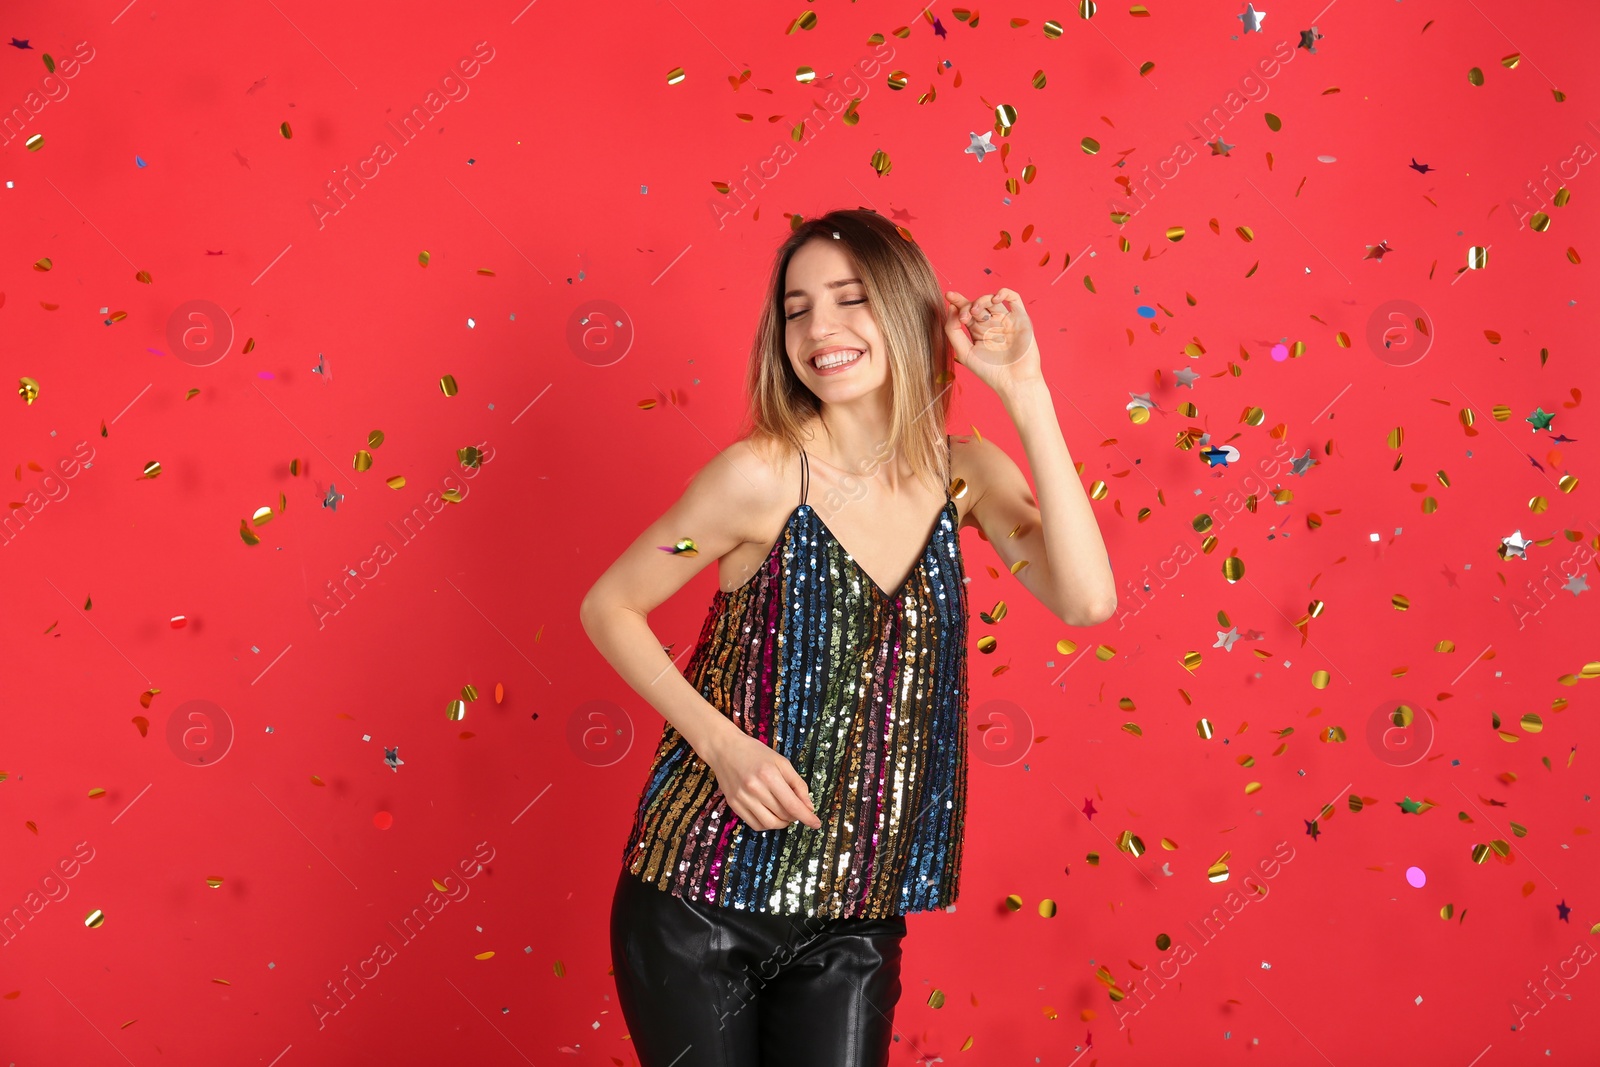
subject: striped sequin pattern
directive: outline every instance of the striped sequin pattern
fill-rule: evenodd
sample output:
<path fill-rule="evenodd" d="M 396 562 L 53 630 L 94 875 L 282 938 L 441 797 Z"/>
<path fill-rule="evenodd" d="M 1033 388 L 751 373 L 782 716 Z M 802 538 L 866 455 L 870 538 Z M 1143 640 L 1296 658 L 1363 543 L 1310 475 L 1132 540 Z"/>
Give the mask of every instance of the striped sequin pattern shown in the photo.
<path fill-rule="evenodd" d="M 624 866 L 638 878 L 687 899 L 755 912 L 837 918 L 874 918 L 944 908 L 956 900 L 961 863 L 967 780 L 967 601 L 954 502 L 948 498 L 921 557 L 898 590 L 886 594 L 850 556 L 808 504 L 797 505 L 762 568 L 740 589 L 715 593 L 685 677 L 741 729 L 786 756 L 806 781 L 823 826 L 754 831 L 730 810 L 711 770 L 669 723 L 664 725 L 624 851 Z"/>

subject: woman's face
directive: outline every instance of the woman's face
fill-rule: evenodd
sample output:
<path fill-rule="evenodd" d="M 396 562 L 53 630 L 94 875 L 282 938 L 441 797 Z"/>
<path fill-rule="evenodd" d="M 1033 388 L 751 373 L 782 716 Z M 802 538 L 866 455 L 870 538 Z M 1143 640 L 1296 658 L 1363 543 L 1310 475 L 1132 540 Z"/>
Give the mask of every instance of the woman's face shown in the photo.
<path fill-rule="evenodd" d="M 801 246 L 791 257 L 787 269 L 782 300 L 786 351 L 796 375 L 824 402 L 836 403 L 862 396 L 888 384 L 888 365 L 874 314 L 867 302 L 866 290 L 842 245 L 831 239 L 814 239 Z M 838 355 L 825 358 L 819 368 L 818 357 L 842 350 L 853 350 L 857 355 L 851 362 L 828 366 Z"/>

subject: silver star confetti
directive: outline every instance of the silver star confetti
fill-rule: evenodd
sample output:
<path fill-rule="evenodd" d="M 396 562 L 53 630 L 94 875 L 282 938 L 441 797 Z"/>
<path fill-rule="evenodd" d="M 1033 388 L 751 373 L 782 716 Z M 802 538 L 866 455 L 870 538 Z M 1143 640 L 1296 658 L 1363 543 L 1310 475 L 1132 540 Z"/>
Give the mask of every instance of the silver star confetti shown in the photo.
<path fill-rule="evenodd" d="M 1526 561 L 1526 548 L 1531 542 L 1524 540 L 1521 535 L 1520 528 L 1509 537 L 1502 539 L 1502 548 L 1499 553 L 1503 559 L 1508 559 L 1513 555 Z"/>

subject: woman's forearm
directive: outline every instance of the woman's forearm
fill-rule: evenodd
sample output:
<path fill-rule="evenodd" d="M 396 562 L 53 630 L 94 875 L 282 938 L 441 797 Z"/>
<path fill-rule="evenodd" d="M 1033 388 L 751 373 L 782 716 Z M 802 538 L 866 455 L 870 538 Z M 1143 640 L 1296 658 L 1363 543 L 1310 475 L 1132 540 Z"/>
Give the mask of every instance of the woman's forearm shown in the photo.
<path fill-rule="evenodd" d="M 1001 393 L 1006 410 L 1017 428 L 1033 479 L 1045 542 L 1045 554 L 1050 576 L 1064 604 L 1091 605 L 1085 618 L 1100 622 L 1114 615 L 1118 596 L 1101 531 L 1062 434 L 1048 386 L 1041 379 Z"/>
<path fill-rule="evenodd" d="M 700 695 L 668 657 L 649 625 L 646 617 L 629 608 L 585 601 L 580 610 L 580 623 L 598 651 L 633 690 L 670 723 L 702 759 L 706 759 L 727 732 L 740 732 L 736 725 Z"/>

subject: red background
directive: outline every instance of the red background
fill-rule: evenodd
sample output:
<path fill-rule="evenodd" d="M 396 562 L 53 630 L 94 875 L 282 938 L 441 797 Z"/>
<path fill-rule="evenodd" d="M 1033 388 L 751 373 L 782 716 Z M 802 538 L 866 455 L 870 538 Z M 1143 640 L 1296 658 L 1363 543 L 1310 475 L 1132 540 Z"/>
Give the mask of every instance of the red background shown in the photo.
<path fill-rule="evenodd" d="M 1592 1056 L 1595 922 L 1592 796 L 1594 610 L 1570 575 L 1595 575 L 1591 472 L 1597 173 L 1592 13 L 1535 14 L 1507 1 L 1271 3 L 1256 34 L 1225 3 L 1124 5 L 983 8 L 972 26 L 949 7 L 822 3 L 813 28 L 787 31 L 804 6 L 661 3 L 54 5 L 25 0 L 0 25 L 0 103 L 5 109 L 0 377 L 40 388 L 0 405 L 5 494 L 0 909 L 24 909 L 0 951 L 0 1063 L 636 1063 L 607 970 L 606 915 L 623 839 L 662 721 L 601 660 L 578 625 L 577 602 L 595 578 L 732 436 L 762 280 L 792 215 L 869 205 L 906 227 L 950 286 L 972 297 L 1007 285 L 1027 299 L 1068 446 L 1089 487 L 1121 590 L 1117 619 L 1070 631 L 1023 594 L 981 537 L 964 537 L 973 611 L 1007 600 L 993 654 L 972 656 L 973 766 L 965 875 L 956 912 L 911 918 L 893 1063 L 1544 1063 Z M 676 656 L 691 646 L 716 581 L 708 568 L 650 619 Z M 952 424 L 1025 456 L 993 395 L 961 374 Z M 1366 341 L 1375 310 L 1410 300 L 1432 325 L 1414 363 Z M 210 300 L 232 340 L 209 366 L 168 340 L 175 312 Z M 1211 941 L 1192 932 L 1279 844 L 1290 858 Z M 390 129 L 482 42 L 491 53 L 407 142 Z M 1179 143 L 1197 154 L 1137 206 L 1114 180 L 1170 159 Z M 383 940 L 395 956 L 321 1016 L 314 1003 Z M 459 894 L 410 942 L 391 931 L 438 880 Z M 1243 77 L 1314 23 L 1324 38 L 1233 99 Z M 1226 468 L 1174 444 L 1191 427 L 1240 452 Z M 1187 125 L 1220 106 L 1227 154 L 1214 154 Z M 603 337 L 576 325 L 601 300 L 624 327 Z M 1399 701 L 1419 716 L 1410 732 L 1382 733 Z M 239 525 L 260 507 L 276 512 L 247 546 Z M 351 468 L 374 429 L 384 432 L 370 471 Z M 1564 990 L 1528 991 L 1572 957 Z M 987 129 L 1009 156 L 963 153 Z M 195 699 L 217 707 L 208 720 L 172 719 Z M 1524 559 L 1496 554 L 1516 530 L 1530 542 Z M 1129 420 L 1131 395 L 1150 396 L 1149 422 Z M 383 138 L 393 155 L 349 180 Z M 1210 554 L 1191 520 L 1217 515 Z M 1226 851 L 1233 873 L 1214 885 L 1205 872 Z M 362 567 L 340 602 L 326 585 Z M 484 450 L 469 480 L 456 454 Z M 859 125 L 834 113 L 857 96 Z"/>

